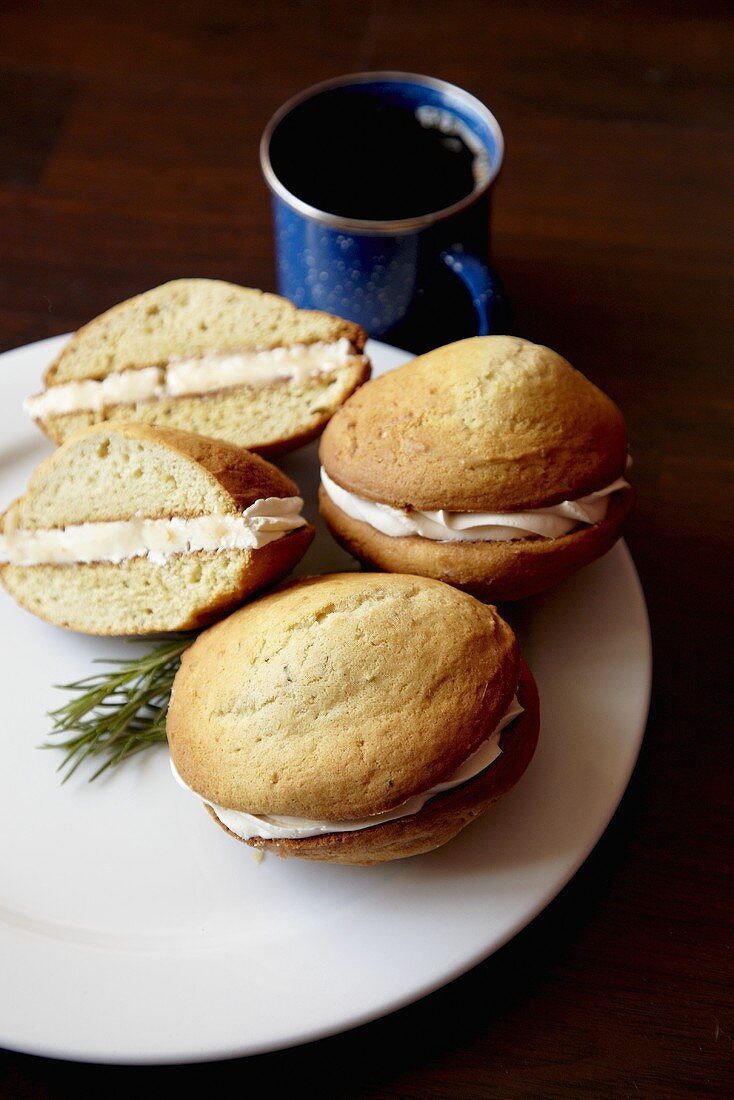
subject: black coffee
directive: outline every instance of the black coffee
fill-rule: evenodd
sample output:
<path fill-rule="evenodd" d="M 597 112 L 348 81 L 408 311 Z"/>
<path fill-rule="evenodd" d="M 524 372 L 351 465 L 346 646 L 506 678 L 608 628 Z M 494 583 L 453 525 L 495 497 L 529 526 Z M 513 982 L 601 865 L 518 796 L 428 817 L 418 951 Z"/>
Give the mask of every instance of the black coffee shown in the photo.
<path fill-rule="evenodd" d="M 460 123 L 443 112 L 386 102 L 384 98 L 370 91 L 340 88 L 320 94 L 295 108 L 273 131 L 270 148 L 271 165 L 277 177 L 294 196 L 323 211 L 344 217 L 368 220 L 399 220 L 438 211 L 468 196 L 475 188 L 481 153 L 472 150 L 462 136 Z"/>

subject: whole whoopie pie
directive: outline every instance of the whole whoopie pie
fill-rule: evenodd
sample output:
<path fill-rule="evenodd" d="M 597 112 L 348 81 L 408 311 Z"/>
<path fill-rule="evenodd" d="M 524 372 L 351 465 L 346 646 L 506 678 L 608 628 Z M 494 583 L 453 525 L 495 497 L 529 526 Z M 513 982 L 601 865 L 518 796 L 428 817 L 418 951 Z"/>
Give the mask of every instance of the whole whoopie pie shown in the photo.
<path fill-rule="evenodd" d="M 537 743 L 539 720 L 538 697 L 532 677 L 519 652 L 513 632 L 493 608 L 454 588 L 426 578 L 393 574 L 339 574 L 298 581 L 250 604 L 203 633 L 185 654 L 173 686 L 167 724 L 173 771 L 180 783 L 198 795 L 224 831 L 252 846 L 291 856 L 348 864 L 370 864 L 423 853 L 446 843 L 515 784 L 530 762 Z"/>
<path fill-rule="evenodd" d="M 513 600 L 539 593 L 605 553 L 617 539 L 636 495 L 624 476 L 628 461 L 627 434 L 617 405 L 560 356 L 548 348 L 510 337 L 490 336 L 464 340 L 430 352 L 368 383 L 355 393 L 330 422 L 321 442 L 322 482 L 320 497 L 322 515 L 336 539 L 360 560 L 380 569 L 431 576 L 493 601 Z"/>

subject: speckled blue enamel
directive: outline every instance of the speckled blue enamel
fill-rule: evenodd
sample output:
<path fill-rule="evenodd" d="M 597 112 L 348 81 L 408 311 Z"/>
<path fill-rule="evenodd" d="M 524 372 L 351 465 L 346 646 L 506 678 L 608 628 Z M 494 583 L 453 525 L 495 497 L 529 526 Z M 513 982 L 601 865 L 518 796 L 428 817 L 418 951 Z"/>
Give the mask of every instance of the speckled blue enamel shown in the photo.
<path fill-rule="evenodd" d="M 430 313 L 432 292 L 449 269 L 464 282 L 479 317 L 478 331 L 497 330 L 492 309 L 502 296 L 497 279 L 486 266 L 489 253 L 490 191 L 483 191 L 463 210 L 419 229 L 395 232 L 358 232 L 330 226 L 295 209 L 277 195 L 273 195 L 273 206 L 279 291 L 300 307 L 317 308 L 356 321 L 374 338 L 389 338 L 395 331 L 409 332 L 412 313 Z M 482 141 L 493 167 L 501 155 L 496 146 L 495 136 L 482 116 L 473 113 L 469 104 L 445 91 L 418 82 L 378 81 L 369 85 L 387 100 L 417 107 L 428 104 L 450 111 Z M 461 261 L 461 252 L 476 261 L 470 278 Z M 494 315 L 498 324 L 505 324 L 504 312 L 497 310 Z M 344 86 L 339 93 L 349 95 L 353 88 Z"/>
<path fill-rule="evenodd" d="M 423 233 L 413 233 L 400 236 L 351 235 L 322 225 L 293 211 L 280 199 L 274 198 L 274 214 L 280 292 L 299 306 L 321 309 L 354 320 L 374 336 L 381 336 L 405 316 L 416 293 Z"/>

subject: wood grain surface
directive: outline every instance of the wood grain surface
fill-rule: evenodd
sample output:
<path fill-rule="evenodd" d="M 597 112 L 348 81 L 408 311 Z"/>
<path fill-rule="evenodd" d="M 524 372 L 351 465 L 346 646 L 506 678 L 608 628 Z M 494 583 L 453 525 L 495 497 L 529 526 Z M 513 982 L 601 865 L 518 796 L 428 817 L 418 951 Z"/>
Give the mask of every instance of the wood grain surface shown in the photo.
<path fill-rule="evenodd" d="M 701 1097 L 734 1095 L 732 1059 L 731 906 L 732 770 L 731 766 L 732 374 L 734 323 L 732 204 L 734 7 L 724 2 L 480 2 L 473 0 L 296 3 L 5 0 L 0 7 L 0 349 L 70 330 L 117 301 L 174 276 L 212 276 L 274 289 L 269 199 L 258 168 L 258 138 L 271 113 L 288 96 L 316 80 L 363 68 L 396 68 L 429 73 L 463 85 L 488 103 L 503 124 L 509 152 L 495 198 L 494 257 L 517 308 L 516 331 L 559 350 L 618 401 L 628 419 L 640 498 L 627 537 L 644 585 L 652 619 L 656 670 L 652 712 L 641 759 L 621 808 L 595 852 L 561 896 L 505 949 L 460 980 L 410 1008 L 353 1032 L 291 1051 L 210 1066 L 139 1069 L 79 1066 L 10 1053 L 0 1055 L 1 1097 L 64 1097 L 191 1087 L 206 1094 L 279 1096 L 440 1098 L 521 1097 Z"/>

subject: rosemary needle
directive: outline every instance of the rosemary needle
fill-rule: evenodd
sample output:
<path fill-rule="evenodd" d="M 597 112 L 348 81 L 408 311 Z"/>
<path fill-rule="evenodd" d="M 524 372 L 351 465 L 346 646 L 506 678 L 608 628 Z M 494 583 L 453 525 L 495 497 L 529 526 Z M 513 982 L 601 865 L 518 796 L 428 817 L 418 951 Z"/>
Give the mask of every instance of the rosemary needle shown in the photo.
<path fill-rule="evenodd" d="M 90 781 L 130 756 L 166 739 L 165 720 L 172 684 L 183 652 L 194 640 L 196 633 L 188 633 L 167 640 L 132 658 L 100 659 L 94 663 L 109 665 L 113 668 L 72 683 L 56 686 L 72 695 L 68 701 L 48 714 L 54 723 L 50 735 L 62 739 L 47 742 L 41 747 L 64 749 L 64 756 L 57 770 L 63 772 L 65 783 L 87 757 L 101 756 L 105 760 L 90 777 Z"/>

